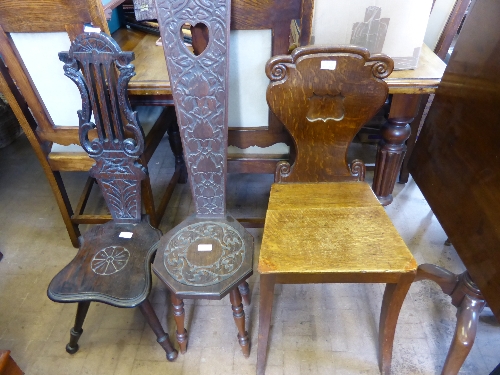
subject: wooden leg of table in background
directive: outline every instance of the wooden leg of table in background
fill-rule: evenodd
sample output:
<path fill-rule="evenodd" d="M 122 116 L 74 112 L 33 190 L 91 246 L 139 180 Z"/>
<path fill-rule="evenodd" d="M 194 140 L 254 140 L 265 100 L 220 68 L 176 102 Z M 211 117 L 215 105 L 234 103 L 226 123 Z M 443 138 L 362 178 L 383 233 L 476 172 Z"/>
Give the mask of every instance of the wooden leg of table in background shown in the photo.
<path fill-rule="evenodd" d="M 406 150 L 406 141 L 409 137 L 411 132 L 409 123 L 413 120 L 419 107 L 421 95 L 417 94 L 394 94 L 392 100 L 388 122 L 382 127 L 381 131 L 382 139 L 379 144 L 378 148 L 373 185 L 373 190 L 383 205 L 388 205 L 393 201 L 392 193 Z"/>
<path fill-rule="evenodd" d="M 422 264 L 418 269 L 415 281 L 424 280 L 431 280 L 435 282 L 440 286 L 444 293 L 450 295 L 452 299 L 452 304 L 457 307 L 457 324 L 447 357 L 443 366 L 442 375 L 457 375 L 471 349 L 475 339 L 479 315 L 486 303 L 480 291 L 471 279 L 467 271 L 460 275 L 456 275 L 438 266 L 430 264 Z"/>

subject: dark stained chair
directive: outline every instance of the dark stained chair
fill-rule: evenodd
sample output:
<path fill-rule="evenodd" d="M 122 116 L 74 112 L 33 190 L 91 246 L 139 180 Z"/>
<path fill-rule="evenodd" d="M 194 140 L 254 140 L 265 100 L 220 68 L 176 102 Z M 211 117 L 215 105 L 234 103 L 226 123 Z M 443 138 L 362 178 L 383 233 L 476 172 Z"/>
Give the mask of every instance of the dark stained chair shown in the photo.
<path fill-rule="evenodd" d="M 167 0 L 157 0 L 158 18 L 180 129 L 191 188 L 196 213 L 186 219 L 162 237 L 153 266 L 154 273 L 170 288 L 177 329 L 177 339 L 182 354 L 187 350 L 187 333 L 184 327 L 183 298 L 206 299 L 220 299 L 229 293 L 234 318 L 238 331 L 238 340 L 244 355 L 248 358 L 250 351 L 250 343 L 245 327 L 245 318 L 241 293 L 249 304 L 249 289 L 245 280 L 253 273 L 253 238 L 226 210 L 226 186 L 228 129 L 227 118 L 228 96 L 228 61 L 229 15 L 230 1 L 204 1 L 190 0 L 180 3 Z M 207 27 L 209 42 L 205 49 L 196 55 L 186 48 L 180 33 L 181 26 L 187 23 L 194 25 L 202 23 Z"/>
<path fill-rule="evenodd" d="M 56 54 L 60 51 L 69 49 L 71 40 L 84 31 L 84 24 L 91 23 L 107 34 L 109 31 L 100 0 L 26 0 L 21 3 L 10 0 L 0 1 L 0 54 L 5 64 L 0 61 L 0 80 L 7 84 L 2 89 L 34 150 L 50 185 L 73 246 L 78 248 L 79 224 L 100 224 L 112 219 L 110 214 L 97 215 L 86 208 L 91 189 L 96 185 L 94 179 L 88 178 L 78 201 L 71 200 L 60 172 L 88 172 L 94 162 L 79 144 L 78 125 L 75 113 L 79 106 L 79 95 L 75 87 L 65 78 Z M 141 156 L 142 163 L 146 166 L 157 148 L 164 134 L 169 133 L 169 142 L 173 143 L 176 124 L 174 108 L 143 107 L 138 110 L 146 136 L 144 152 Z M 182 160 L 177 161 L 176 170 L 164 192 L 160 204 L 155 207 L 154 198 L 149 175 L 142 182 L 143 205 L 154 227 L 159 225 L 175 185 L 181 177 Z"/>
<path fill-rule="evenodd" d="M 70 342 L 66 347 L 67 353 L 74 354 L 78 349 L 78 340 L 82 333 L 82 326 L 91 301 L 102 302 L 113 306 L 130 308 L 138 306 L 157 337 L 158 342 L 166 352 L 168 361 L 173 361 L 177 356 L 148 299 L 151 288 L 151 264 L 161 232 L 150 225 L 148 217 L 141 214 L 141 181 L 147 177 L 147 170 L 138 160 L 144 149 L 144 133 L 138 121 L 137 113 L 131 110 L 126 93 L 128 82 L 134 74 L 134 66 L 130 64 L 134 57 L 132 52 L 122 52 L 117 44 L 104 33 L 85 33 L 75 37 L 69 52 L 60 52 L 59 57 L 64 63 L 65 74 L 78 86 L 82 101 L 82 109 L 78 111 L 80 144 L 95 161 L 89 174 L 97 180 L 113 219 L 107 223 L 94 226 L 79 239 L 80 247 L 76 256 L 51 282 L 48 288 L 48 297 L 55 302 L 78 302 L 75 325 L 71 330 Z M 89 131 L 97 129 L 97 138 L 89 141 Z"/>
<path fill-rule="evenodd" d="M 393 68 L 393 61 L 385 55 L 370 55 L 366 49 L 355 47 L 312 47 L 296 48 L 290 56 L 277 56 L 267 62 L 266 73 L 271 81 L 267 91 L 267 101 L 271 110 L 283 123 L 295 141 L 297 153 L 292 165 L 286 161 L 278 163 L 269 201 L 259 259 L 260 284 L 259 335 L 257 362 L 257 374 L 264 374 L 275 284 L 336 283 L 387 283 L 382 304 L 379 333 L 379 354 L 381 373 L 390 374 L 393 340 L 400 308 L 416 272 L 416 262 L 368 184 L 364 182 L 365 168 L 361 161 L 355 160 L 349 166 L 346 160 L 347 149 L 360 127 L 374 115 L 384 103 L 388 92 L 387 84 L 382 80 L 390 74 Z"/>

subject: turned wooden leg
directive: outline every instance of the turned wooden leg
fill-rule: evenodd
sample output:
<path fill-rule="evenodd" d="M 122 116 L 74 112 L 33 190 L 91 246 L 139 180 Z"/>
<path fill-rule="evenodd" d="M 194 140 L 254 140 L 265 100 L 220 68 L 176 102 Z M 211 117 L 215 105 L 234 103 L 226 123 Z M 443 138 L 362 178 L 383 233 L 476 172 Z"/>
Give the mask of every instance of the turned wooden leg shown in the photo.
<path fill-rule="evenodd" d="M 181 173 L 178 182 L 181 183 L 187 183 L 187 171 L 185 163 L 183 157 L 183 151 L 181 138 L 178 123 L 177 121 L 173 121 L 169 126 L 167 130 L 167 133 L 169 137 L 169 143 L 173 153 L 175 157 L 175 165 L 181 167 Z"/>
<path fill-rule="evenodd" d="M 90 300 L 85 302 L 79 302 L 78 304 L 74 327 L 70 331 L 70 341 L 66 346 L 66 350 L 69 354 L 73 354 L 77 352 L 79 348 L 78 341 L 83 331 L 82 327 L 87 313 L 90 305 Z"/>
<path fill-rule="evenodd" d="M 416 114 L 420 100 L 420 95 L 399 94 L 393 96 L 388 122 L 381 129 L 382 138 L 378 146 L 374 178 L 372 188 L 382 205 L 388 205 L 393 201 L 392 193 L 404 156 L 406 149 L 406 141 L 409 137 L 411 133 L 410 123 Z"/>
<path fill-rule="evenodd" d="M 157 338 L 157 341 L 162 347 L 165 351 L 167 360 L 171 362 L 177 358 L 178 352 L 173 348 L 171 343 L 169 339 L 169 334 L 165 333 L 157 316 L 149 300 L 146 300 L 138 306 L 141 312 L 146 319 L 150 327 L 151 327 Z"/>
<path fill-rule="evenodd" d="M 257 359 L 257 375 L 265 375 L 266 360 L 269 334 L 271 319 L 274 295 L 275 276 L 273 275 L 260 274 L 260 296 L 259 319 L 259 327 Z"/>
<path fill-rule="evenodd" d="M 243 355 L 248 358 L 250 354 L 250 344 L 248 334 L 245 329 L 245 315 L 242 302 L 242 298 L 238 288 L 237 287 L 230 290 L 230 301 L 232 306 L 233 316 L 236 325 L 238 330 L 237 338 L 242 349 Z"/>
<path fill-rule="evenodd" d="M 187 331 L 184 325 L 185 315 L 184 304 L 182 300 L 176 297 L 174 293 L 171 292 L 171 301 L 173 306 L 174 312 L 174 317 L 176 324 L 177 329 L 176 334 L 177 341 L 179 345 L 181 353 L 184 354 L 187 350 L 187 344 L 188 340 L 187 335 Z"/>
<path fill-rule="evenodd" d="M 409 289 L 415 277 L 415 273 L 408 273 L 400 276 L 399 280 L 397 284 L 387 284 L 385 290 L 382 303 L 381 313 L 379 327 L 379 364 L 381 373 L 385 375 L 390 374 L 394 337 L 400 310 Z"/>
<path fill-rule="evenodd" d="M 435 282 L 440 286 L 444 293 L 451 296 L 453 305 L 457 307 L 457 323 L 454 336 L 442 371 L 442 375 L 457 375 L 471 349 L 475 339 L 479 315 L 485 305 L 485 301 L 480 291 L 470 277 L 467 271 L 459 275 L 454 274 L 438 266 L 429 264 L 424 264 L 418 267 L 416 281 L 428 279 Z"/>
<path fill-rule="evenodd" d="M 247 281 L 243 281 L 238 287 L 240 293 L 242 297 L 244 304 L 248 306 L 249 305 L 251 304 L 251 294 L 248 282 Z"/>

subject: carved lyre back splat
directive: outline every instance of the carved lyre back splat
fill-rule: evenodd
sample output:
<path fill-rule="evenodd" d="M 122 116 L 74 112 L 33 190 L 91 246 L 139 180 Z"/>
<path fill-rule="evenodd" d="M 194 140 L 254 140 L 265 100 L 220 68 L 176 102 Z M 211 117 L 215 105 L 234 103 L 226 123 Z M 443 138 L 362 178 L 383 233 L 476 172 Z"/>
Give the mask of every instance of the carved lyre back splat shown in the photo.
<path fill-rule="evenodd" d="M 267 99 L 269 107 L 284 124 L 293 137 L 296 145 L 296 157 L 293 166 L 286 162 L 280 162 L 277 166 L 275 178 L 276 182 L 320 182 L 364 179 L 364 164 L 358 160 L 352 161 L 350 170 L 346 160 L 347 150 L 354 137 L 365 122 L 372 118 L 385 101 L 388 93 L 387 85 L 382 79 L 388 76 L 393 70 L 393 61 L 385 55 L 370 55 L 367 49 L 349 46 L 343 47 L 307 47 L 295 49 L 290 56 L 277 56 L 269 60 L 266 66 L 266 73 L 271 81 L 267 91 Z"/>
<path fill-rule="evenodd" d="M 226 157 L 227 141 L 228 56 L 230 1 L 224 0 L 193 0 L 181 1 L 157 0 L 158 18 L 162 32 L 162 38 L 183 145 L 197 215 L 225 216 Z M 191 25 L 203 24 L 208 28 L 209 42 L 206 48 L 199 56 L 195 56 L 185 45 L 181 33 L 181 27 L 187 23 Z"/>
<path fill-rule="evenodd" d="M 78 87 L 82 98 L 82 110 L 78 111 L 80 127 L 79 132 L 80 143 L 85 150 L 96 162 L 89 173 L 97 180 L 113 218 L 117 222 L 139 222 L 141 218 L 141 181 L 146 177 L 147 169 L 138 163 L 138 158 L 144 151 L 144 133 L 138 121 L 137 113 L 131 110 L 127 94 L 127 86 L 130 79 L 135 75 L 134 66 L 130 63 L 134 58 L 133 52 L 123 52 L 112 38 L 103 33 L 85 33 L 80 35 L 72 42 L 70 52 L 61 52 L 58 57 L 65 63 L 64 67 L 65 75 L 72 79 Z M 96 128 L 98 138 L 89 141 L 89 132 Z M 92 113 L 95 121 L 90 122 Z"/>

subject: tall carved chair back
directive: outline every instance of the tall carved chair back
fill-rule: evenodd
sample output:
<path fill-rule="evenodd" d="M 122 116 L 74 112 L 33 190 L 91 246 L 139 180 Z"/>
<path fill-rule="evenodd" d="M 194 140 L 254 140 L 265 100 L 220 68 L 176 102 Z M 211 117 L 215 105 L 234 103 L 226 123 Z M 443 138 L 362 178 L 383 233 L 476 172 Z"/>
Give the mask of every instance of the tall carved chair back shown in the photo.
<path fill-rule="evenodd" d="M 91 224 L 102 223 L 112 218 L 109 214 L 99 215 L 84 213 L 94 180 L 88 179 L 77 205 L 71 205 L 60 171 L 88 171 L 94 162 L 79 144 L 77 111 L 80 107 L 80 96 L 76 87 L 64 76 L 61 63 L 56 56 L 58 52 L 69 49 L 71 41 L 84 30 L 84 24 L 91 24 L 109 34 L 108 27 L 100 0 L 27 0 L 20 3 L 13 1 L 0 1 L 0 54 L 6 65 L 0 71 L 8 87 L 9 102 L 20 101 L 13 108 L 41 164 L 52 189 L 73 245 L 78 248 L 79 224 Z M 142 157 L 147 163 L 169 125 L 176 123 L 174 109 L 143 107 L 139 110 L 143 118 L 142 125 L 147 136 Z M 153 225 L 157 226 L 162 215 L 164 205 L 155 210 L 149 177 L 143 181 L 144 205 Z"/>
<path fill-rule="evenodd" d="M 226 210 L 227 143 L 228 135 L 228 64 L 230 0 L 200 2 L 196 0 L 173 2 L 166 0 L 157 0 L 157 13 L 177 114 L 191 189 L 196 212 L 162 237 L 153 270 L 171 291 L 177 325 L 177 338 L 183 353 L 186 349 L 187 339 L 184 322 L 183 298 L 197 298 L 220 299 L 229 293 L 235 321 L 238 328 L 238 339 L 245 356 L 249 355 L 249 343 L 245 325 L 242 299 L 238 285 L 248 297 L 248 284 L 244 281 L 252 274 L 253 238 Z M 196 55 L 186 48 L 180 35 L 181 27 L 187 23 L 191 25 L 203 24 L 208 32 L 209 40 L 205 50 Z"/>
<path fill-rule="evenodd" d="M 83 148 L 96 161 L 90 172 L 99 184 L 114 220 L 93 227 L 80 238 L 80 248 L 74 259 L 54 277 L 48 288 L 48 297 L 57 302 L 78 302 L 76 321 L 66 349 L 71 355 L 78 350 L 78 340 L 82 332 L 82 326 L 91 301 L 97 301 L 120 307 L 139 307 L 167 354 L 167 359 L 174 360 L 177 355 L 147 298 L 151 289 L 151 262 L 162 232 L 150 226 L 148 216 L 141 216 L 141 181 L 146 178 L 147 169 L 138 161 L 144 149 L 144 135 L 135 112 L 131 110 L 126 94 L 128 81 L 134 74 L 134 66 L 130 63 L 134 57 L 131 52 L 122 52 L 112 38 L 103 33 L 86 33 L 78 35 L 71 45 L 69 52 L 62 52 L 58 55 L 64 63 L 65 74 L 77 85 L 81 96 L 82 109 L 78 111 L 80 141 Z M 90 141 L 89 132 L 95 129 L 98 136 Z"/>
<path fill-rule="evenodd" d="M 393 64 L 391 59 L 382 55 L 370 56 L 368 52 L 357 47 L 347 48 L 316 47 L 308 49 L 298 49 L 289 56 L 279 56 L 271 59 L 266 66 L 266 73 L 271 81 L 267 91 L 267 100 L 271 109 L 283 123 L 294 139 L 297 152 L 293 167 L 287 162 L 279 162 L 275 177 L 277 182 L 320 182 L 364 179 L 365 167 L 361 161 L 355 160 L 349 169 L 346 158 L 348 147 L 363 124 L 373 117 L 383 104 L 388 93 L 387 84 L 381 80 L 392 72 Z"/>
<path fill-rule="evenodd" d="M 348 147 L 360 127 L 374 115 L 384 103 L 388 93 L 387 84 L 382 80 L 392 72 L 394 62 L 385 55 L 370 55 L 366 49 L 351 46 L 329 47 L 310 46 L 294 50 L 291 55 L 274 57 L 266 64 L 266 73 L 271 81 L 267 90 L 267 101 L 272 112 L 282 121 L 294 140 L 296 147 L 296 156 L 292 166 L 287 160 L 277 164 L 274 184 L 271 189 L 259 259 L 260 286 L 259 337 L 257 360 L 257 374 L 264 374 L 275 284 L 334 283 L 387 283 L 381 309 L 379 336 L 379 365 L 383 374 L 390 374 L 393 339 L 400 307 L 416 272 L 416 262 L 368 184 L 364 182 L 365 167 L 361 161 L 353 161 L 349 166 L 346 157 Z"/>

